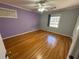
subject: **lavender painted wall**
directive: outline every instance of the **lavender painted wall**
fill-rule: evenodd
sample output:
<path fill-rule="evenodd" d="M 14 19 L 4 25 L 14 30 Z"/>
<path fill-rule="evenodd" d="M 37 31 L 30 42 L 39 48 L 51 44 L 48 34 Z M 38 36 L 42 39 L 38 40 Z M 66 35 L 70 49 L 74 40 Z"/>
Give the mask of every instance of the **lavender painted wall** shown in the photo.
<path fill-rule="evenodd" d="M 6 5 L 2 4 L 0 4 L 0 7 L 3 7 L 17 10 L 18 19 L 17 17 L 17 19 L 9 18 L 0 18 L 0 33 L 1 33 L 3 38 L 11 36 L 22 33 L 34 30 L 39 28 L 39 25 L 40 15 L 36 13 L 27 11 L 17 8 Z"/>

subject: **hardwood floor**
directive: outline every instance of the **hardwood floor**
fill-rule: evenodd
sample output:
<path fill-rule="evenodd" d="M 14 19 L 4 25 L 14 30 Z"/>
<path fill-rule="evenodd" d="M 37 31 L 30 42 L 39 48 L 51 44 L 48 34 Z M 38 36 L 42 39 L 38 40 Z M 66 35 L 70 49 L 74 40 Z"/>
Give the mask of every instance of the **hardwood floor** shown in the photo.
<path fill-rule="evenodd" d="M 6 48 L 8 53 L 11 53 L 9 55 L 10 59 L 66 59 L 70 46 L 72 41 L 71 40 L 69 37 L 67 37 L 53 33 L 40 30 L 38 31 L 26 34 L 12 38 L 5 40 L 4 41 Z"/>

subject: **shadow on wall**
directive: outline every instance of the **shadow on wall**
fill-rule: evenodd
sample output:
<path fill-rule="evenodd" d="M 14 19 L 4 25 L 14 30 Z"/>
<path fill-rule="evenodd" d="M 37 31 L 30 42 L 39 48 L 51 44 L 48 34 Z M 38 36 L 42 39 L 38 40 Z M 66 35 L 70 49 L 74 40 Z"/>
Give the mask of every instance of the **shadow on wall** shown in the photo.
<path fill-rule="evenodd" d="M 77 45 L 76 58 L 75 59 L 79 59 L 79 44 L 78 44 L 78 46 Z M 79 40 L 79 37 L 78 37 L 78 40 Z M 79 43 L 79 41 L 78 42 Z M 78 35 L 79 36 L 79 35 Z"/>
<path fill-rule="evenodd" d="M 76 59 L 79 59 L 79 51 L 77 57 Z"/>

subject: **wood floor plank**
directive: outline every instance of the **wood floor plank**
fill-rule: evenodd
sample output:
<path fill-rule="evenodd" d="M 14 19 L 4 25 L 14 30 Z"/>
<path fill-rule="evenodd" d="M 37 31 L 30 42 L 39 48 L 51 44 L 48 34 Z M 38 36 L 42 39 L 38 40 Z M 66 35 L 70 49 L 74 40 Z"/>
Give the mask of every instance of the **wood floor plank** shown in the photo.
<path fill-rule="evenodd" d="M 41 30 L 40 30 L 26 34 L 11 38 L 4 40 L 4 43 L 6 47 L 8 53 L 11 53 L 9 55 L 10 59 L 66 59 L 70 46 L 72 41 L 71 38 L 67 37 L 57 34 Z"/>

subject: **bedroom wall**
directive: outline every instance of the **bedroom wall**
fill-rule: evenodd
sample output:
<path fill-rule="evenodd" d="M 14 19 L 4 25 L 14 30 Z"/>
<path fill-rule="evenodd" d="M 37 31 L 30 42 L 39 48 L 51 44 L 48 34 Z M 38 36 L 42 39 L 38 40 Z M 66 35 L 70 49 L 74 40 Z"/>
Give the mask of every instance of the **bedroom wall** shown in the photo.
<path fill-rule="evenodd" d="M 79 14 L 77 20 L 73 34 L 72 40 L 73 39 L 71 47 L 69 51 L 69 54 L 67 55 L 71 55 L 74 56 L 74 59 L 78 59 L 75 57 L 78 57 L 79 59 L 79 54 L 78 56 L 79 52 Z"/>
<path fill-rule="evenodd" d="M 17 19 L 15 18 L 0 18 L 0 33 L 1 33 L 3 38 L 4 38 L 18 34 L 30 31 L 38 29 L 39 27 L 40 15 L 37 13 L 27 11 L 17 8 L 10 6 L 2 4 L 0 4 L 0 7 L 8 8 L 12 9 L 17 10 L 17 14 L 18 18 Z"/>
<path fill-rule="evenodd" d="M 59 27 L 58 28 L 48 27 L 48 14 L 46 13 L 42 14 L 41 19 L 41 21 L 40 28 L 46 30 L 59 33 L 67 36 L 72 36 L 73 31 L 76 23 L 77 17 L 77 11 L 75 10 L 67 10 L 63 11 L 59 12 L 61 11 L 57 12 L 54 12 L 50 14 L 55 15 L 61 14 L 61 18 L 59 23 Z"/>

